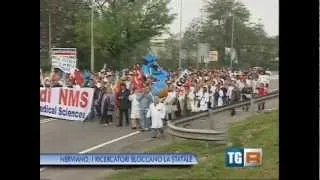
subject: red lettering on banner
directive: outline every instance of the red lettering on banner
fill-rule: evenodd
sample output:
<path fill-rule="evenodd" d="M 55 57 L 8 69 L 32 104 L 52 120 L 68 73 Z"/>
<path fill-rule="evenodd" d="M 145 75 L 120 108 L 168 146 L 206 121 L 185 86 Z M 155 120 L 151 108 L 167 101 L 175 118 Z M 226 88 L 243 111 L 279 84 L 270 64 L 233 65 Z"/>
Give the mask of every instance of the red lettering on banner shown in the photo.
<path fill-rule="evenodd" d="M 77 90 L 74 95 L 74 92 L 71 88 L 69 91 L 69 98 L 68 105 L 71 106 L 75 106 L 77 107 L 79 103 L 80 92 L 78 91 Z"/>
<path fill-rule="evenodd" d="M 88 105 L 88 96 L 89 96 L 88 92 L 85 92 L 81 93 L 81 100 L 80 105 L 83 109 L 84 108 Z"/>
<path fill-rule="evenodd" d="M 89 96 L 88 92 L 80 92 L 79 90 L 69 89 L 61 89 L 60 94 L 59 100 L 59 104 L 67 106 L 79 107 L 80 106 L 82 108 L 86 107 L 88 104 L 88 96 Z"/>
<path fill-rule="evenodd" d="M 59 104 L 66 105 L 67 105 L 68 99 L 68 89 L 61 89 L 60 92 L 59 100 Z"/>
<path fill-rule="evenodd" d="M 44 90 L 40 90 L 40 102 L 46 102 L 50 103 L 51 97 L 51 89 L 49 88 L 45 88 Z"/>

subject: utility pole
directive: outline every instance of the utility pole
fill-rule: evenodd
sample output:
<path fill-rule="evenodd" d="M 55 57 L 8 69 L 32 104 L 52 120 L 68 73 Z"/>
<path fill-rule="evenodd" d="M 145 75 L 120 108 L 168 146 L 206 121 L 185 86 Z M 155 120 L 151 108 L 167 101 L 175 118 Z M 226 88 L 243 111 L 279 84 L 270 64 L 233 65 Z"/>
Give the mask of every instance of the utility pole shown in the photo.
<path fill-rule="evenodd" d="M 230 60 L 230 64 L 231 70 L 233 65 L 233 60 L 231 55 L 232 55 L 234 43 L 234 15 L 232 15 L 232 25 L 231 40 L 231 45 Z"/>
<path fill-rule="evenodd" d="M 93 27 L 94 23 L 94 0 L 92 0 L 91 7 L 92 5 L 91 10 L 91 71 L 93 74 L 94 70 L 94 33 L 93 35 L 94 25 Z"/>
<path fill-rule="evenodd" d="M 180 66 L 182 66 L 181 62 L 182 64 L 181 60 L 182 62 L 182 53 L 181 55 L 182 51 L 182 41 L 181 43 L 182 39 L 182 0 L 180 0 L 180 32 L 179 47 L 179 69 L 183 68 Z"/>
<path fill-rule="evenodd" d="M 49 61 L 50 65 L 52 65 L 51 54 L 52 43 L 52 39 L 51 24 L 51 12 L 49 7 L 48 14 L 48 31 L 49 37 L 48 41 L 49 39 L 48 46 L 48 53 Z"/>

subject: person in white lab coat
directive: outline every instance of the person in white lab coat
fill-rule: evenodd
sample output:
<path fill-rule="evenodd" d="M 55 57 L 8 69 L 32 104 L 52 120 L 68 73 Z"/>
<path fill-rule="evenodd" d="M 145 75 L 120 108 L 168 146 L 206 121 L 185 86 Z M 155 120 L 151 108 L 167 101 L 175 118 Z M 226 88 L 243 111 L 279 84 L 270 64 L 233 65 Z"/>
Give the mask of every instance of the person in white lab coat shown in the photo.
<path fill-rule="evenodd" d="M 154 98 L 154 102 L 150 104 L 149 111 L 148 109 L 147 117 L 150 117 L 151 119 L 151 128 L 153 132 L 153 134 L 152 138 L 154 138 L 159 137 L 159 133 L 162 137 L 163 135 L 163 121 L 165 117 L 166 112 L 164 111 L 166 110 L 165 106 L 161 101 L 158 96 L 155 96 Z"/>
<path fill-rule="evenodd" d="M 199 90 L 199 87 L 195 87 L 197 88 L 194 90 L 194 112 L 199 112 L 200 110 L 200 100 L 202 96 L 202 92 L 200 88 Z"/>
<path fill-rule="evenodd" d="M 140 108 L 139 101 L 137 99 L 137 93 L 135 89 L 131 94 L 130 96 L 129 94 L 129 101 L 131 101 L 131 116 L 130 114 L 131 119 L 131 123 L 132 129 L 136 129 L 137 127 L 137 123 L 140 118 L 140 111 L 139 106 Z"/>
<path fill-rule="evenodd" d="M 177 97 L 176 92 L 172 90 L 174 89 L 173 86 L 170 86 L 168 89 L 168 96 L 166 97 L 164 102 L 166 110 L 166 118 L 167 120 L 171 120 L 175 119 L 175 113 L 177 110 L 177 106 L 176 104 L 178 100 Z"/>
<path fill-rule="evenodd" d="M 186 95 L 187 101 L 187 105 L 188 109 L 192 112 L 191 113 L 195 112 L 195 104 L 194 99 L 195 101 L 195 95 L 194 93 L 195 87 L 191 86 L 189 91 L 188 92 L 187 97 Z"/>
<path fill-rule="evenodd" d="M 218 94 L 219 92 L 218 103 L 218 107 L 224 106 L 223 105 L 223 101 L 224 93 L 220 86 L 219 85 Z"/>
<path fill-rule="evenodd" d="M 232 94 L 234 87 L 230 84 L 232 83 L 229 83 L 226 95 L 228 99 L 227 100 L 228 104 L 231 102 Z"/>
<path fill-rule="evenodd" d="M 207 86 L 204 86 L 201 94 L 199 97 L 200 99 L 199 98 L 200 102 L 200 111 L 206 111 L 208 110 L 209 94 L 207 88 Z"/>

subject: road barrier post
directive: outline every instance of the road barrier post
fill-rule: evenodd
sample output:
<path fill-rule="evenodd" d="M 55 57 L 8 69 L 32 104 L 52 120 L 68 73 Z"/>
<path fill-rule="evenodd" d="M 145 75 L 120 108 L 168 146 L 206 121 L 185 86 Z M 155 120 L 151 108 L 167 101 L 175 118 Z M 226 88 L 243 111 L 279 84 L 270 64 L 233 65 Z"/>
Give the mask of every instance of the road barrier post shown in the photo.
<path fill-rule="evenodd" d="M 211 110 L 209 110 L 209 114 L 210 128 L 212 130 L 214 130 L 215 126 L 214 121 L 213 114 Z"/>
<path fill-rule="evenodd" d="M 250 99 L 250 111 L 253 115 L 255 107 L 255 102 L 252 94 L 252 97 Z"/>

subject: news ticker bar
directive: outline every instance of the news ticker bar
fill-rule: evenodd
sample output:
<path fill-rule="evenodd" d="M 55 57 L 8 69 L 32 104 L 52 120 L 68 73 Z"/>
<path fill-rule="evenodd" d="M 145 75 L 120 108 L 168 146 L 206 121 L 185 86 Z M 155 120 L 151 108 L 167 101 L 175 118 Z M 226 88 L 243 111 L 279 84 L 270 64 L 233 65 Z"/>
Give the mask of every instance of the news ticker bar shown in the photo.
<path fill-rule="evenodd" d="M 40 166 L 49 165 L 57 166 L 64 165 L 194 165 L 198 163 L 197 157 L 192 153 L 111 153 L 95 154 L 97 153 L 91 154 L 80 154 L 72 153 L 62 154 L 40 154 Z"/>

